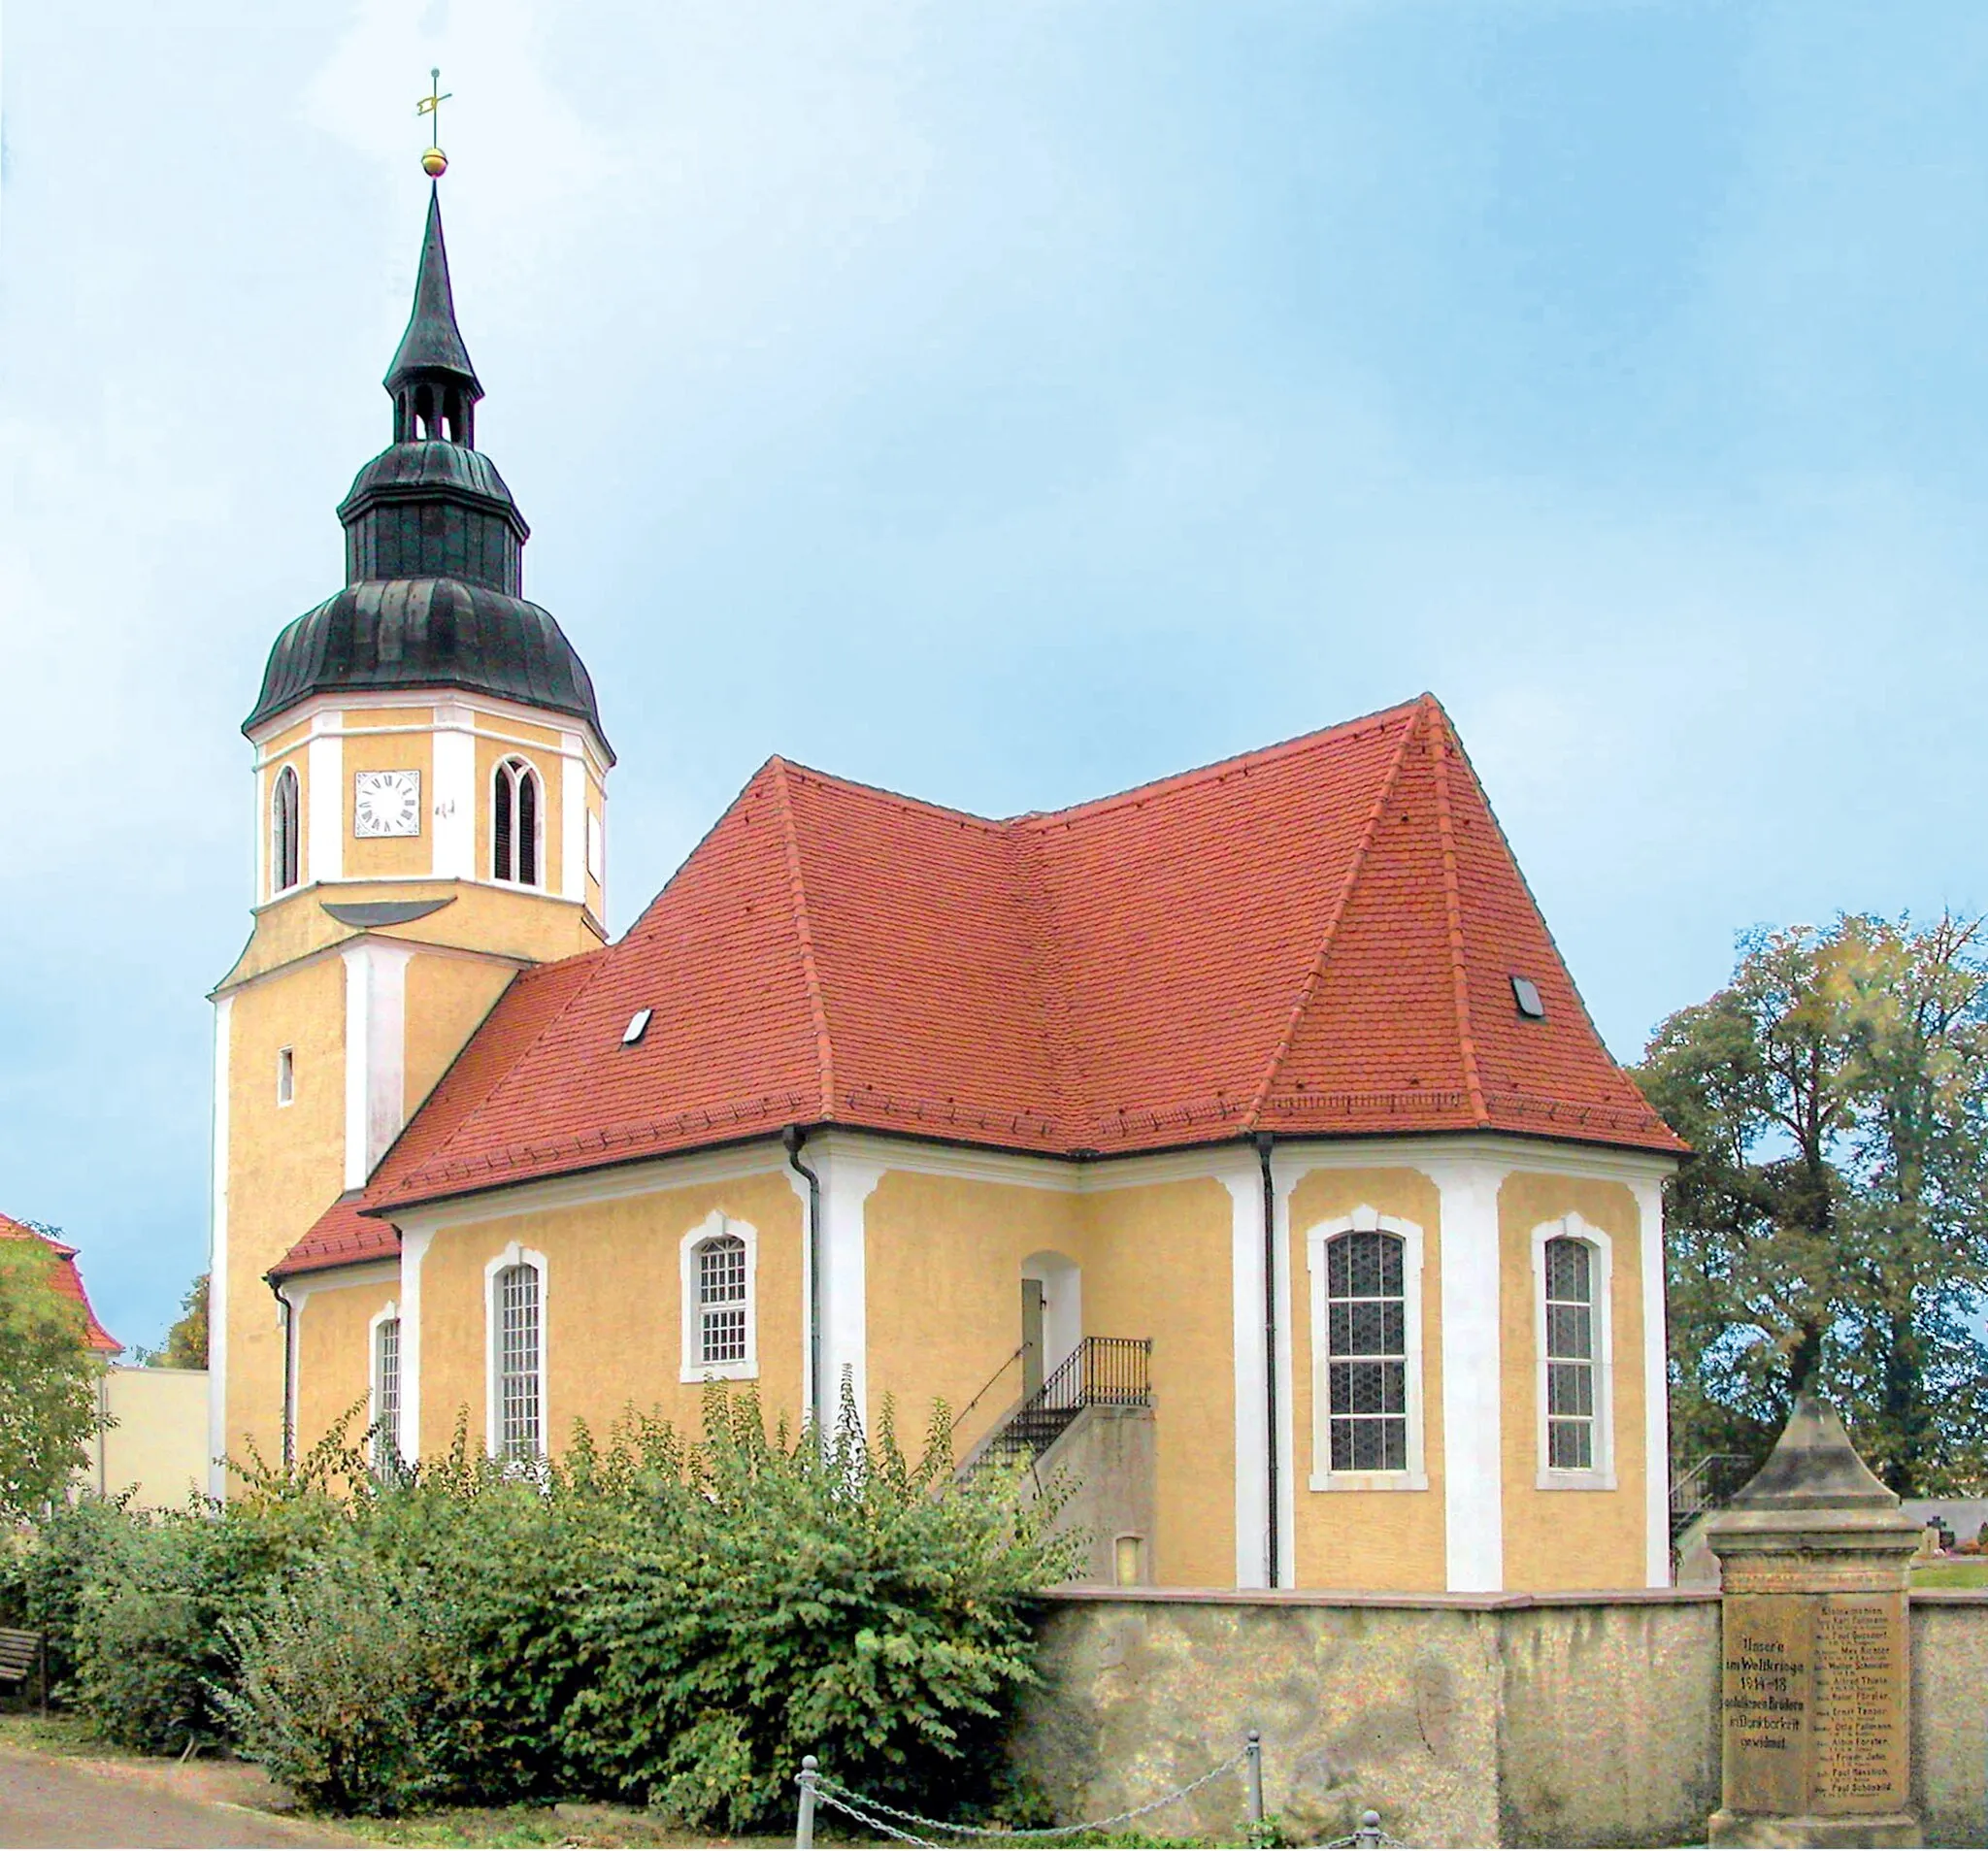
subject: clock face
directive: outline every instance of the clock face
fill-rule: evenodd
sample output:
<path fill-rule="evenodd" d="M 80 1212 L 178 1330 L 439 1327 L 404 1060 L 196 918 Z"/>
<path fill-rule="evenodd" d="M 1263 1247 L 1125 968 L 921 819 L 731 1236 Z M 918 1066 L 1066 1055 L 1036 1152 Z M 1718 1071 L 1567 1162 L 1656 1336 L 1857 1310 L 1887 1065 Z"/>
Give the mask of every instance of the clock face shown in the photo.
<path fill-rule="evenodd" d="M 355 837 L 412 837 L 420 834 L 420 773 L 416 770 L 399 771 L 360 771 L 354 777 L 353 833 Z"/>

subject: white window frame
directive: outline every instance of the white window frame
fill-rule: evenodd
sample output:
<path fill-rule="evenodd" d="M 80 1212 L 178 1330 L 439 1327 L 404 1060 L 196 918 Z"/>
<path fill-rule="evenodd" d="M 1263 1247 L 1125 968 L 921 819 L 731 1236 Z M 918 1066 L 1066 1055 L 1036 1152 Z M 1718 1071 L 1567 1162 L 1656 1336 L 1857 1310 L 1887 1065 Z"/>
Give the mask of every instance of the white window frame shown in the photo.
<path fill-rule="evenodd" d="M 545 773 L 526 752 L 514 749 L 504 752 L 493 768 L 491 782 L 489 877 L 496 885 L 526 891 L 547 891 L 546 843 L 548 785 Z M 532 855 L 535 878 L 526 882 L 514 873 L 506 875 L 496 873 L 496 839 L 497 792 L 508 786 L 512 808 L 511 869 L 517 870 L 521 862 L 518 824 L 522 782 L 527 774 L 536 785 L 533 825 Z"/>
<path fill-rule="evenodd" d="M 271 900 L 293 891 L 304 884 L 302 782 L 293 764 L 286 762 L 279 767 L 269 785 L 268 889 Z M 284 860 L 282 795 L 286 778 L 297 793 L 291 826 L 295 840 L 290 843 L 297 878 L 286 883 L 282 879 Z"/>
<path fill-rule="evenodd" d="M 1311 1316 L 1313 1452 L 1309 1488 L 1316 1492 L 1354 1491 L 1427 1491 L 1424 1425 L 1423 1280 L 1424 1234 L 1420 1226 L 1362 1205 L 1349 1214 L 1312 1226 L 1306 1235 Z M 1334 1471 L 1330 1466 L 1329 1280 L 1327 1249 L 1332 1240 L 1344 1234 L 1377 1232 L 1397 1237 L 1403 1243 L 1404 1335 L 1407 1464 L 1406 1470 Z"/>
<path fill-rule="evenodd" d="M 1574 1212 L 1534 1228 L 1531 1240 L 1534 1320 L 1536 1432 L 1536 1489 L 1553 1491 L 1612 1491 L 1617 1488 L 1613 1424 L 1614 1372 L 1612 1347 L 1612 1245 L 1609 1236 Z M 1595 1416 L 1594 1429 L 1594 1467 L 1585 1470 L 1557 1468 L 1549 1466 L 1548 1422 L 1545 1248 L 1552 1239 L 1574 1240 L 1590 1247 L 1592 1256 Z"/>
<path fill-rule="evenodd" d="M 368 1431 L 378 1430 L 381 1419 L 381 1327 L 388 1323 L 401 1324 L 399 1301 L 389 1300 L 368 1322 Z M 393 1429 L 386 1436 L 397 1460 L 400 1455 L 400 1419 L 406 1397 L 407 1368 L 407 1350 L 404 1325 L 400 1333 L 397 1392 Z M 378 1432 L 369 1442 L 369 1455 L 378 1470 Z"/>
<path fill-rule="evenodd" d="M 679 1382 L 687 1384 L 714 1381 L 757 1379 L 760 1372 L 757 1351 L 757 1232 L 750 1224 L 714 1210 L 682 1237 L 679 1246 L 679 1300 L 681 1311 Z M 707 1365 L 699 1361 L 702 1339 L 701 1306 L 698 1298 L 698 1249 L 703 1243 L 723 1235 L 741 1240 L 745 1249 L 746 1280 L 746 1357 L 739 1362 Z"/>
<path fill-rule="evenodd" d="M 485 1349 L 486 1452 L 492 1459 L 501 1457 L 501 1314 L 498 1279 L 507 1269 L 522 1265 L 534 1269 L 538 1275 L 539 1306 L 536 1360 L 539 1383 L 539 1458 L 548 1455 L 550 1432 L 548 1352 L 549 1270 L 545 1255 L 513 1241 L 487 1262 L 484 1272 L 485 1324 Z"/>

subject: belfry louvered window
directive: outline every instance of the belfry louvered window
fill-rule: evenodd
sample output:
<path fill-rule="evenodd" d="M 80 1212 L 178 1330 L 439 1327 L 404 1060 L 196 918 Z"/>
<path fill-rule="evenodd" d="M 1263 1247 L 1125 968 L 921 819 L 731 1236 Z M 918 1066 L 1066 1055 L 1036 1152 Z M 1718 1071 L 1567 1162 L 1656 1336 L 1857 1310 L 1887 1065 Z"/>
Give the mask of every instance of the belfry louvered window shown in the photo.
<path fill-rule="evenodd" d="M 1407 1305 L 1405 1295 L 1404 1240 L 1384 1231 L 1355 1231 L 1337 1236 L 1327 1243 L 1327 1359 L 1330 1471 L 1398 1471 L 1408 1468 Z"/>
<path fill-rule="evenodd" d="M 372 1459 L 376 1471 L 387 1471 L 397 1463 L 399 1454 L 401 1327 L 399 1317 L 382 1318 L 375 1327 Z"/>
<path fill-rule="evenodd" d="M 710 1367 L 744 1363 L 748 1360 L 747 1301 L 748 1287 L 746 1244 L 739 1237 L 727 1233 L 702 1242 L 695 1251 L 698 1314 L 698 1365 Z"/>
<path fill-rule="evenodd" d="M 539 776 L 523 758 L 511 757 L 499 764 L 494 775 L 491 843 L 493 879 L 528 886 L 540 885 L 540 823 L 542 807 Z"/>
<path fill-rule="evenodd" d="M 497 1321 L 494 1363 L 496 1412 L 495 1435 L 498 1456 L 509 1459 L 533 1458 L 542 1452 L 542 1409 L 541 1277 L 536 1266 L 522 1263 L 505 1267 L 494 1279 Z"/>
<path fill-rule="evenodd" d="M 1548 1240 L 1543 1252 L 1547 1464 L 1549 1470 L 1590 1471 L 1596 1469 L 1599 1451 L 1597 1440 L 1595 1251 L 1586 1241 L 1563 1237 Z"/>
<path fill-rule="evenodd" d="M 293 766 L 284 766 L 278 775 L 271 792 L 270 888 L 274 896 L 300 884 L 300 794 L 298 777 Z"/>

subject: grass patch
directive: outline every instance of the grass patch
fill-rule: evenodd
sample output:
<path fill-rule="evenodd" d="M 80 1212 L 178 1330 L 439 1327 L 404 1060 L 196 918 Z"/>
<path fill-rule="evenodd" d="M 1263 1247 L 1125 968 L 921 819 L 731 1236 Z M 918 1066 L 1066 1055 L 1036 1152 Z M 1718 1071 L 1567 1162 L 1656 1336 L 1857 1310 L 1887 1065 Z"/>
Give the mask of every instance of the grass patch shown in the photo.
<path fill-rule="evenodd" d="M 1911 1585 L 1916 1588 L 1962 1588 L 1988 1587 L 1988 1558 L 1979 1561 L 1938 1563 L 1912 1570 Z"/>
<path fill-rule="evenodd" d="M 54 1712 L 45 1717 L 29 1712 L 0 1714 L 0 1744 L 51 1757 L 114 1760 L 140 1759 L 113 1746 L 93 1731 L 85 1721 L 70 1713 Z"/>
<path fill-rule="evenodd" d="M 769 1847 L 791 1844 L 791 1837 L 722 1837 L 667 1829 L 639 1810 L 592 1805 L 536 1806 L 520 1805 L 499 1808 L 442 1808 L 390 1819 L 339 1819 L 335 1824 L 375 1844 L 414 1847 L 493 1847 L 500 1851 L 527 1851 L 534 1847 L 598 1847 L 610 1851 L 631 1848 L 678 1851 L 688 1846 Z M 826 1845 L 835 1841 L 824 1834 L 818 1841 Z"/>

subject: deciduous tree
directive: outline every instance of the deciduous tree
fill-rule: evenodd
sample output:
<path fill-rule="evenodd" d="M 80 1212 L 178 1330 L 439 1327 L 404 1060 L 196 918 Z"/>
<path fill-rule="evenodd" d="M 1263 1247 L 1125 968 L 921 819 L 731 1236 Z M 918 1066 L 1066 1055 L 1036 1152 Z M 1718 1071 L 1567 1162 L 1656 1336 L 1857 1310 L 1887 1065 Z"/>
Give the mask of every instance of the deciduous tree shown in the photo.
<path fill-rule="evenodd" d="M 96 1388 L 103 1365 L 89 1346 L 83 1309 L 55 1285 L 56 1257 L 41 1239 L 0 1240 L 0 1515 L 30 1515 L 61 1496 L 74 1472 L 88 1462 L 87 1440 L 102 1428 Z"/>

